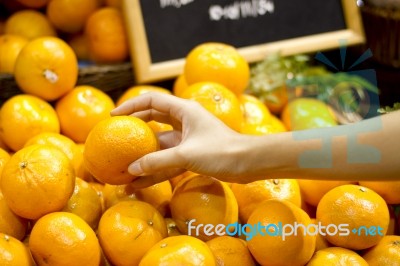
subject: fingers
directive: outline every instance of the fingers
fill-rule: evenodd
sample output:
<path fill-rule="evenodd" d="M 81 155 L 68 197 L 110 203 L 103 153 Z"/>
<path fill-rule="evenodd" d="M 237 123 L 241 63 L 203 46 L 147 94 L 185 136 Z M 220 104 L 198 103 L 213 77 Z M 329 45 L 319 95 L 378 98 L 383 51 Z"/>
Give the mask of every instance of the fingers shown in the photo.
<path fill-rule="evenodd" d="M 183 169 L 169 169 L 171 170 L 163 171 L 161 172 L 153 175 L 147 176 L 143 176 L 139 177 L 129 184 L 131 186 L 135 188 L 143 188 L 162 182 L 172 178 L 173 177 L 177 176 L 185 172 L 187 170 Z"/>
<path fill-rule="evenodd" d="M 160 132 L 157 134 L 158 136 L 160 147 L 162 149 L 166 149 L 171 148 L 176 146 L 181 142 L 182 136 L 181 132 L 172 130 L 174 131 L 170 131 Z"/>

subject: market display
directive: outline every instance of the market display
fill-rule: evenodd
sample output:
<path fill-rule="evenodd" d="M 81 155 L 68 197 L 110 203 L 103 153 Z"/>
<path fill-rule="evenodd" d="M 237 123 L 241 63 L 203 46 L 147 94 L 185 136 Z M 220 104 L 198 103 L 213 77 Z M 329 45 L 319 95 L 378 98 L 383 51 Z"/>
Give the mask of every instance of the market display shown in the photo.
<path fill-rule="evenodd" d="M 363 77 L 343 72 L 334 73 L 322 64 L 316 64 L 306 55 L 285 56 L 270 53 L 262 62 L 249 64 L 235 47 L 225 43 L 211 42 L 198 44 L 187 55 L 184 69 L 168 88 L 158 84 L 131 84 L 117 97 L 112 97 L 105 91 L 90 84 L 79 84 L 78 72 L 87 64 L 117 64 L 128 60 L 129 54 L 120 1 L 106 1 L 18 0 L 20 6 L 4 21 L 0 21 L 0 74 L 12 75 L 20 91 L 0 104 L 0 265 L 94 265 L 148 266 L 157 265 L 286 265 L 290 266 L 343 265 L 400 265 L 400 181 L 365 181 L 309 180 L 288 176 L 284 179 L 265 179 L 246 184 L 223 182 L 214 177 L 187 171 L 166 181 L 141 189 L 134 188 L 130 183 L 137 178 L 128 173 L 128 165 L 144 155 L 163 149 L 157 136 L 174 129 L 175 123 L 147 122 L 132 116 L 111 116 L 109 112 L 127 100 L 149 92 L 168 94 L 197 102 L 228 127 L 239 133 L 259 136 L 317 128 L 335 127 L 361 121 L 366 116 L 362 104 L 364 94 L 378 95 L 379 88 Z M 387 107 L 373 106 L 375 116 L 399 110 L 398 103 Z"/>

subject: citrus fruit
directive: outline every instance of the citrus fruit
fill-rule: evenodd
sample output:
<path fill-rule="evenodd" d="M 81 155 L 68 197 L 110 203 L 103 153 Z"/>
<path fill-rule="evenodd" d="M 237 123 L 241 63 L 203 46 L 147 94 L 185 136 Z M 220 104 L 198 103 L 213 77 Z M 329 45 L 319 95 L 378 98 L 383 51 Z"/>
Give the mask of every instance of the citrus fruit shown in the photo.
<path fill-rule="evenodd" d="M 353 184 L 356 182 L 348 181 L 339 181 L 333 180 L 335 181 L 325 180 L 315 180 L 300 179 L 296 180 L 298 181 L 302 195 L 302 199 L 307 203 L 311 205 L 316 207 L 318 204 L 321 198 L 330 190 L 341 185 L 349 184 Z"/>
<path fill-rule="evenodd" d="M 363 257 L 370 266 L 399 265 L 400 261 L 400 236 L 396 235 L 385 235 L 378 244 L 365 251 L 362 255 Z"/>
<path fill-rule="evenodd" d="M 0 217 L 1 215 L 0 224 L 0 232 L 4 233 L 15 238 L 19 240 L 21 240 L 24 238 L 27 231 L 28 225 L 28 220 L 25 219 L 16 215 L 15 213 L 11 211 L 7 204 L 5 200 L 2 192 L 0 190 Z"/>
<path fill-rule="evenodd" d="M 166 217 L 168 218 L 164 218 L 167 228 L 168 236 L 174 236 L 181 235 L 175 221 L 171 218 Z"/>
<path fill-rule="evenodd" d="M 6 21 L 5 28 L 5 33 L 8 34 L 18 35 L 24 37 L 29 40 L 32 40 L 39 37 L 52 36 L 56 36 L 56 32 L 48 19 L 45 15 L 38 11 L 27 9 L 16 12 L 9 16 Z"/>
<path fill-rule="evenodd" d="M 41 37 L 31 41 L 22 49 L 16 61 L 14 74 L 16 82 L 23 92 L 38 96 L 45 100 L 51 101 L 59 98 L 74 88 L 76 82 L 78 77 L 78 65 L 76 56 L 71 47 L 61 39 L 54 37 Z"/>
<path fill-rule="evenodd" d="M 249 81 L 250 75 L 249 65 L 245 59 L 240 54 L 236 48 L 230 45 L 222 43 L 209 42 L 211 43 L 202 43 L 195 47 L 187 54 L 184 67 L 184 72 L 185 78 L 188 84 L 191 85 L 198 82 L 215 82 L 221 84 L 233 92 L 234 94 L 239 95 L 243 93 L 247 86 Z"/>
<path fill-rule="evenodd" d="M 299 207 L 288 201 L 282 200 L 271 199 L 260 203 L 250 216 L 247 223 L 254 227 L 252 230 L 246 229 L 247 234 L 246 236 L 249 250 L 259 264 L 263 265 L 304 265 L 312 256 L 315 250 L 316 236 L 306 232 L 306 229 L 311 223 L 309 216 Z M 264 227 L 264 235 L 254 229 L 259 225 Z M 296 228 L 294 227 L 295 223 L 303 225 Z M 286 228 L 287 226 L 292 226 L 288 231 Z M 284 225 L 279 229 L 279 224 Z"/>
<path fill-rule="evenodd" d="M 327 227 L 332 224 L 338 226 L 342 224 L 346 224 L 349 231 L 349 235 L 341 235 L 332 229 L 330 234 L 327 230 L 326 239 L 333 245 L 350 249 L 357 250 L 365 249 L 376 245 L 383 237 L 386 233 L 389 223 L 389 213 L 387 205 L 383 198 L 370 189 L 361 186 L 348 184 L 336 187 L 332 189 L 323 196 L 317 207 L 317 219 L 323 226 Z M 375 228 L 373 233 L 370 228 Z"/>
<path fill-rule="evenodd" d="M 31 138 L 25 143 L 24 147 L 31 145 L 37 144 L 44 145 L 49 145 L 54 147 L 65 153 L 65 155 L 69 158 L 76 174 L 80 167 L 81 153 L 75 142 L 69 138 L 59 133 L 51 132 L 43 132 L 36 135 Z"/>
<path fill-rule="evenodd" d="M 88 170 L 94 177 L 102 182 L 116 185 L 129 183 L 136 178 L 128 173 L 128 165 L 143 156 L 158 149 L 158 141 L 155 135 L 149 126 L 143 121 L 137 118 L 129 116 L 118 116 L 109 118 L 99 122 L 91 131 L 86 139 L 84 153 L 84 161 Z"/>
<path fill-rule="evenodd" d="M 85 33 L 88 39 L 89 49 L 91 53 L 91 57 L 95 62 L 102 63 L 116 63 L 124 61 L 129 56 L 128 43 L 124 22 L 121 12 L 119 9 L 111 7 L 104 7 L 97 10 L 89 16 L 85 26 Z"/>
<path fill-rule="evenodd" d="M 145 255 L 140 262 L 138 266 L 157 265 L 176 265 L 199 266 L 213 266 L 217 265 L 214 258 L 213 254 L 207 244 L 200 240 L 194 237 L 185 235 L 178 236 L 173 236 L 165 238 L 154 245 Z"/>
<path fill-rule="evenodd" d="M 400 204 L 400 181 L 360 181 L 359 184 L 360 185 L 371 189 L 377 193 L 389 204 Z"/>
<path fill-rule="evenodd" d="M 172 91 L 175 96 L 180 97 L 182 93 L 188 86 L 188 85 L 186 81 L 185 76 L 184 74 L 180 74 L 177 78 L 176 77 L 173 83 L 173 86 Z"/>
<path fill-rule="evenodd" d="M 98 237 L 102 248 L 108 260 L 115 265 L 138 265 L 140 261 L 147 251 L 158 242 L 167 236 L 167 228 L 163 217 L 154 207 L 147 203 L 140 201 L 122 201 L 111 207 L 102 215 L 98 228 Z"/>
<path fill-rule="evenodd" d="M 83 143 L 79 143 L 78 142 L 77 147 L 80 153 L 80 156 L 78 156 L 80 162 L 79 163 L 79 167 L 77 171 L 76 172 L 76 176 L 88 182 L 93 182 L 94 180 L 93 176 L 90 174 L 86 167 L 84 163 L 83 152 L 84 154 L 84 145 Z"/>
<path fill-rule="evenodd" d="M 60 133 L 60 126 L 58 117 L 55 111 L 51 105 L 45 101 L 35 96 L 20 94 L 10 98 L 4 102 L 0 110 L 0 135 L 5 144 L 13 150 L 16 151 L 23 147 L 26 141 L 32 137 L 42 132 L 51 132 Z"/>
<path fill-rule="evenodd" d="M 33 260 L 28 248 L 20 241 L 13 237 L 3 233 L 0 233 L 0 264 L 7 266 L 33 266 L 34 264 Z"/>
<path fill-rule="evenodd" d="M 86 35 L 82 33 L 77 33 L 79 34 L 74 34 L 68 41 L 68 45 L 72 48 L 76 55 L 78 59 L 79 60 L 90 60 L 90 54 L 88 45 L 87 36 Z"/>
<path fill-rule="evenodd" d="M 168 90 L 162 87 L 151 85 L 137 85 L 129 88 L 119 97 L 116 103 L 117 106 L 121 105 L 122 103 L 131 98 L 133 98 L 145 93 L 150 92 L 156 92 L 168 94 L 172 93 Z"/>
<path fill-rule="evenodd" d="M 242 222 L 246 223 L 251 214 L 261 202 L 270 199 L 274 199 L 287 200 L 293 203 L 300 208 L 301 204 L 301 195 L 299 186 L 296 180 L 292 179 L 266 179 L 245 184 L 241 184 L 233 183 L 231 187 L 239 206 L 239 216 Z"/>
<path fill-rule="evenodd" d="M 51 0 L 47 6 L 47 15 L 51 23 L 58 29 L 64 32 L 71 33 L 76 33 L 81 31 L 84 27 L 86 22 L 90 15 L 100 7 L 100 2 L 97 0 L 88 0 L 84 1 L 76 0 Z"/>
<path fill-rule="evenodd" d="M 96 190 L 90 185 L 85 181 L 79 178 L 75 178 L 75 185 L 73 193 L 64 207 L 62 211 L 74 213 L 83 219 L 91 228 L 96 229 L 99 221 L 102 214 L 102 207 L 101 202 Z"/>
<path fill-rule="evenodd" d="M 351 250 L 339 247 L 328 247 L 330 248 L 323 249 L 316 252 L 311 259 L 305 266 L 321 266 L 319 265 L 334 266 L 341 265 L 367 266 L 369 265 L 360 255 L 355 252 Z"/>
<path fill-rule="evenodd" d="M 306 129 L 317 128 L 329 127 L 336 126 L 337 122 L 330 109 L 327 104 L 317 99 L 311 98 L 296 98 L 288 103 L 284 108 L 281 115 L 282 120 L 287 128 L 293 131 Z"/>
<path fill-rule="evenodd" d="M 105 4 L 108 6 L 114 7 L 117 8 L 122 8 L 122 0 L 105 0 Z"/>
<path fill-rule="evenodd" d="M 16 0 L 25 6 L 31 8 L 40 8 L 46 6 L 50 0 Z"/>
<path fill-rule="evenodd" d="M 86 85 L 82 85 L 76 87 L 57 101 L 55 108 L 60 120 L 61 132 L 73 140 L 78 143 L 84 143 L 91 129 L 99 122 L 110 117 L 110 111 L 115 108 L 113 100 L 104 92 L 94 87 Z"/>
<path fill-rule="evenodd" d="M 7 35 L 0 35 L 0 73 L 4 73 L 13 74 L 14 70 L 15 62 L 19 54 L 22 49 L 28 42 L 28 40 L 22 36 L 6 34 Z"/>
<path fill-rule="evenodd" d="M 254 260 L 250 252 L 247 247 L 247 243 L 241 239 L 229 236 L 220 236 L 205 242 L 209 247 L 214 255 L 217 265 L 236 265 L 247 266 L 256 265 Z"/>
<path fill-rule="evenodd" d="M 73 213 L 63 212 L 53 212 L 42 217 L 35 223 L 32 229 L 29 240 L 29 247 L 35 260 L 38 265 L 57 265 L 64 266 L 77 265 L 98 266 L 100 262 L 101 254 L 99 243 L 95 233 L 91 227 L 81 218 Z"/>
<path fill-rule="evenodd" d="M 249 124 L 250 125 L 258 125 L 262 124 L 266 122 L 271 118 L 271 114 L 265 105 L 257 98 L 251 95 L 245 94 L 241 94 L 243 95 L 238 96 L 239 101 L 241 105 L 242 110 L 244 117 L 243 124 L 245 125 Z"/>
<path fill-rule="evenodd" d="M 316 242 L 315 251 L 316 251 L 327 248 L 332 246 L 324 237 L 324 236 L 319 233 L 318 230 L 315 230 L 311 232 L 316 232 Z M 318 225 L 318 221 L 314 218 L 311 218 L 311 222 L 316 225 Z M 313 228 L 309 228 L 312 230 L 313 230 Z"/>
<path fill-rule="evenodd" d="M 75 179 L 75 175 L 74 170 L 70 161 L 66 155 L 58 149 L 48 145 L 31 145 L 20 150 L 13 155 L 4 167 L 0 185 L 5 199 L 8 205 L 13 212 L 22 217 L 30 219 L 36 219 L 48 213 L 60 210 L 64 207 L 73 192 Z"/>
<path fill-rule="evenodd" d="M 198 102 L 206 109 L 218 118 L 228 126 L 234 130 L 239 131 L 241 127 L 243 119 L 243 116 L 241 108 L 240 103 L 236 95 L 222 85 L 214 82 L 198 82 L 200 83 L 195 83 L 189 86 L 181 95 L 182 98 L 193 100 Z"/>
<path fill-rule="evenodd" d="M 1 175 L 4 167 L 6 163 L 7 163 L 10 158 L 10 154 L 5 150 L 1 148 L 0 149 L 0 178 L 1 180 Z"/>
<path fill-rule="evenodd" d="M 202 240 L 206 241 L 218 236 L 215 227 L 219 224 L 227 225 L 238 221 L 238 205 L 233 193 L 229 187 L 224 183 L 212 177 L 200 175 L 196 175 L 182 179 L 177 185 L 174 190 L 170 203 L 171 216 L 175 221 L 180 232 L 184 234 L 192 235 Z M 200 224 L 210 224 L 214 226 L 209 235 L 203 228 L 193 229 Z"/>

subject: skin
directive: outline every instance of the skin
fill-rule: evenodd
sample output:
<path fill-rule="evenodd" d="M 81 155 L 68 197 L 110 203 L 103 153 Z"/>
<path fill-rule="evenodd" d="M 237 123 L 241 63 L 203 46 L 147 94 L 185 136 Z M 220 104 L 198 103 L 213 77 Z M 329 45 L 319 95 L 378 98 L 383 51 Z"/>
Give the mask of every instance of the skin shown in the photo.
<path fill-rule="evenodd" d="M 175 130 L 160 133 L 159 137 L 161 150 L 144 156 L 131 164 L 128 169 L 131 174 L 139 177 L 131 184 L 136 187 L 145 187 L 168 179 L 188 170 L 201 174 L 209 175 L 228 182 L 245 183 L 267 178 L 284 178 L 334 180 L 399 180 L 400 160 L 396 153 L 400 148 L 398 137 L 400 133 L 400 111 L 368 119 L 349 125 L 259 136 L 245 135 L 233 131 L 207 111 L 197 102 L 163 94 L 150 92 L 126 101 L 110 113 L 114 115 L 132 115 L 147 121 L 154 120 L 172 125 Z M 310 157 L 310 152 L 315 155 Z"/>

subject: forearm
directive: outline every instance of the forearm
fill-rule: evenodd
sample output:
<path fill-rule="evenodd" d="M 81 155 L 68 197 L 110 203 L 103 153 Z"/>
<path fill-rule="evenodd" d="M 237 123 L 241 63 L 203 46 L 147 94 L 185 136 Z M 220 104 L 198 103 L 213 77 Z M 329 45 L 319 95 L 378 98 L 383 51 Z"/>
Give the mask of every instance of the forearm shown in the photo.
<path fill-rule="evenodd" d="M 241 168 L 253 169 L 247 173 L 249 179 L 272 178 L 332 179 L 349 180 L 400 180 L 400 157 L 396 155 L 400 148 L 400 143 L 398 139 L 400 135 L 400 112 L 390 114 L 360 122 L 361 123 L 331 128 L 302 131 L 256 137 L 245 136 L 242 142 L 246 145 L 247 151 Z"/>

